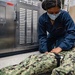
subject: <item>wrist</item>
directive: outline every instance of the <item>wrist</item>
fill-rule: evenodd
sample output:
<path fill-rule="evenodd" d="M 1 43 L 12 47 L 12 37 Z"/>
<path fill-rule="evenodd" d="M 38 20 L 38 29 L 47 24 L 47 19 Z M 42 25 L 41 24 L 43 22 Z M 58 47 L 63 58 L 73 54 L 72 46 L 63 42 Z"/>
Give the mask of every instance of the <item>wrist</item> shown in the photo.
<path fill-rule="evenodd" d="M 57 47 L 61 50 L 59 51 L 62 51 L 62 48 L 61 47 Z"/>

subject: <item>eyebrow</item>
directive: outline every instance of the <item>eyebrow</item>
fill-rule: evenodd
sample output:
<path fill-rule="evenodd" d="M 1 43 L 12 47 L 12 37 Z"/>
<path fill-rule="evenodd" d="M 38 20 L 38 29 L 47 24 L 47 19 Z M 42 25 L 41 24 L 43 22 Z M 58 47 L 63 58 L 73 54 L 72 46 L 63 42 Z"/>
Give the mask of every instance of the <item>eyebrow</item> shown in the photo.
<path fill-rule="evenodd" d="M 48 12 L 51 14 L 56 13 L 56 14 L 60 12 L 61 11 L 56 11 L 58 12 Z"/>

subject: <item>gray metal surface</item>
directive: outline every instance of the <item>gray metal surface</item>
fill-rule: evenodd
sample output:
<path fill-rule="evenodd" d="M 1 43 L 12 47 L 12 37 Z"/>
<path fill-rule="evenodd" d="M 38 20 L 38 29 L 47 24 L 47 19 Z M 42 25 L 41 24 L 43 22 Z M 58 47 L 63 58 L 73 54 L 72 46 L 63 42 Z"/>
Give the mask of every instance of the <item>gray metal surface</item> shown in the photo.
<path fill-rule="evenodd" d="M 17 40 L 20 45 L 33 45 L 31 44 L 35 45 L 33 44 L 38 43 L 37 32 L 37 24 L 39 12 L 39 6 L 37 6 L 25 3 L 22 1 L 23 2 L 18 2 L 17 8 L 18 7 L 17 9 L 18 17 L 17 21 L 18 25 L 17 23 L 18 27 L 17 26 L 18 30 L 17 28 L 18 35 L 17 38 L 19 39 Z"/>
<path fill-rule="evenodd" d="M 14 47 L 15 42 L 14 41 L 15 36 L 14 38 L 15 34 L 14 33 L 15 29 L 14 21 L 13 17 L 14 15 L 13 14 L 14 10 L 14 6 L 10 6 L 5 3 L 7 2 L 4 2 L 0 1 L 0 49 L 11 48 L 9 47 Z"/>
<path fill-rule="evenodd" d="M 39 5 L 38 0 L 34 1 L 36 0 L 31 1 L 33 0 L 29 1 L 31 0 L 29 0 L 25 2 L 25 0 L 9 0 L 11 1 L 7 0 L 0 0 L 0 53 L 4 53 L 18 51 L 30 49 L 34 49 L 34 48 L 38 47 L 38 43 L 37 32 L 37 24 L 40 13 L 39 9 L 40 11 L 40 9 Z M 14 5 L 8 4 L 6 3 L 9 2 L 13 4 Z"/>

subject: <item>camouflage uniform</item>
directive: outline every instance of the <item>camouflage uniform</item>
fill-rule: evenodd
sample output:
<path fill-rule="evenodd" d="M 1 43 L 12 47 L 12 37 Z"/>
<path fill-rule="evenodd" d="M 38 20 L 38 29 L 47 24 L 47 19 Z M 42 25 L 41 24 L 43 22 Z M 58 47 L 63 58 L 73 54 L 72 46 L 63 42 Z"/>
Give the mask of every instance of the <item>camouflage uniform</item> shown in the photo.
<path fill-rule="evenodd" d="M 26 59 L 20 63 L 19 64 L 7 67 L 0 70 L 0 75 L 40 75 L 38 74 L 42 75 L 44 75 L 40 73 L 45 73 L 45 74 L 46 75 L 75 75 L 75 70 L 74 72 L 75 64 L 75 50 L 70 50 L 72 51 L 64 51 L 58 54 L 64 57 L 63 58 L 62 60 L 61 58 L 61 62 L 59 67 L 57 67 L 57 59 L 55 58 L 55 54 L 53 53 L 43 54 L 36 56 L 38 55 L 32 55 L 30 56 Z M 47 72 L 51 72 L 52 71 L 52 74 L 51 73 L 49 74 L 46 73 Z"/>
<path fill-rule="evenodd" d="M 62 61 L 60 66 L 54 69 L 53 70 L 51 75 L 75 75 L 75 50 L 71 51 L 69 51 L 67 52 L 68 51 L 61 53 L 62 55 L 63 53 L 64 57 Z"/>

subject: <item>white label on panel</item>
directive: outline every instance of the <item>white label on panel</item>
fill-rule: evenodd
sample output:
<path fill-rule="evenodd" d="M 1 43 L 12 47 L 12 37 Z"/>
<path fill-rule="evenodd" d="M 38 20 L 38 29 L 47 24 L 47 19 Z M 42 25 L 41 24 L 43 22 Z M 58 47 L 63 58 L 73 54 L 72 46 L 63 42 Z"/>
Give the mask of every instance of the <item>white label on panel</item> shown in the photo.
<path fill-rule="evenodd" d="M 25 42 L 25 9 L 24 8 L 20 8 L 20 20 L 19 33 L 19 42 L 20 44 L 24 44 Z"/>
<path fill-rule="evenodd" d="M 26 43 L 31 43 L 31 23 L 32 19 L 31 21 L 32 17 L 32 10 L 27 9 L 27 34 Z"/>
<path fill-rule="evenodd" d="M 38 17 L 37 19 L 38 13 L 38 11 L 35 11 L 34 9 L 33 14 L 33 42 L 37 42 L 37 21 Z"/>
<path fill-rule="evenodd" d="M 27 3 L 27 0 L 20 0 L 20 2 L 25 3 Z"/>

